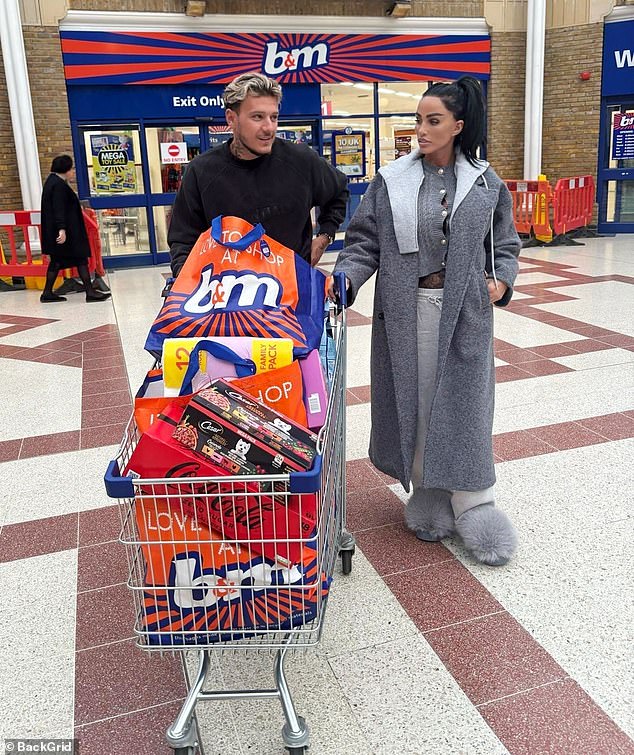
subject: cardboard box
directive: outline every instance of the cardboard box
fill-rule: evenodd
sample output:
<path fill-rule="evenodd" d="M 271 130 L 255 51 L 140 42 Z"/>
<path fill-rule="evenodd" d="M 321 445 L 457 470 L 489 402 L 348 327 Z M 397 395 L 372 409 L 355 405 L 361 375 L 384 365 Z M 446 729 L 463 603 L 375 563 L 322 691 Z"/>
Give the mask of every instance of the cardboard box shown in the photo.
<path fill-rule="evenodd" d="M 213 381 L 211 387 L 194 396 L 188 406 L 188 410 L 204 411 L 207 416 L 214 415 L 229 422 L 236 427 L 280 454 L 285 458 L 288 465 L 297 470 L 307 470 L 311 468 L 316 454 L 317 435 L 265 405 L 257 402 L 253 397 L 226 381 L 220 379 Z"/>
<path fill-rule="evenodd" d="M 312 494 L 274 495 L 269 484 L 234 482 L 228 477 L 226 482 L 201 482 L 185 484 L 186 479 L 177 484 L 161 483 L 141 487 L 141 496 L 147 496 L 146 510 L 152 511 L 152 500 L 168 502 L 178 522 L 192 526 L 204 525 L 213 527 L 221 538 L 249 543 L 251 550 L 288 565 L 299 561 L 305 542 L 314 537 L 316 528 L 316 496 Z M 183 409 L 171 403 L 146 432 L 142 434 L 124 472 L 143 479 L 156 478 L 227 477 L 227 470 L 206 458 L 197 456 L 171 437 Z M 148 562 L 149 582 L 154 583 L 153 562 Z"/>
<path fill-rule="evenodd" d="M 135 505 L 138 530 L 148 568 L 144 598 L 144 613 L 141 624 L 150 644 L 170 646 L 213 642 L 241 638 L 246 630 L 262 632 L 272 629 L 289 629 L 312 620 L 328 590 L 330 580 L 318 572 L 317 552 L 308 545 L 304 545 L 298 564 L 287 567 L 267 559 L 241 544 L 224 542 L 218 534 L 187 516 L 179 516 L 176 510 L 165 501 L 138 499 Z"/>

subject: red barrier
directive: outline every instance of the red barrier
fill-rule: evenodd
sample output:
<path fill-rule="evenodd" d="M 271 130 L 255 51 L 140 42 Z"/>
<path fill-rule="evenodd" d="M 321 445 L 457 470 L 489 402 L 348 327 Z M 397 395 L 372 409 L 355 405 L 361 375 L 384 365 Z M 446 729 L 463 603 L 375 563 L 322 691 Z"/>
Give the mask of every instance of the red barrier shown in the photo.
<path fill-rule="evenodd" d="M 589 175 L 559 179 L 555 187 L 553 203 L 553 227 L 556 234 L 561 235 L 573 230 L 586 226 L 591 222 L 595 198 L 595 186 L 593 177 Z"/>
<path fill-rule="evenodd" d="M 549 210 L 552 200 L 552 192 L 549 182 L 543 177 L 536 181 L 523 181 L 509 180 L 504 182 L 511 193 L 513 200 L 513 214 L 515 226 L 518 233 L 530 234 L 532 230 L 536 238 L 549 242 L 552 238 L 552 230 L 549 219 Z"/>
<path fill-rule="evenodd" d="M 0 264 L 0 277 L 40 278 L 45 276 L 49 258 L 41 252 L 41 213 L 37 211 L 20 211 L 4 212 L 0 211 L 0 231 L 5 233 L 9 243 L 8 249 L 1 247 Z M 94 209 L 84 210 L 84 222 L 88 233 L 91 256 L 87 261 L 90 274 L 96 273 L 101 276 L 105 275 L 102 262 L 99 230 Z M 77 277 L 77 270 L 64 271 L 64 277 Z M 22 235 L 22 241 L 18 240 L 17 235 Z M 37 235 L 37 239 L 30 238 Z"/>

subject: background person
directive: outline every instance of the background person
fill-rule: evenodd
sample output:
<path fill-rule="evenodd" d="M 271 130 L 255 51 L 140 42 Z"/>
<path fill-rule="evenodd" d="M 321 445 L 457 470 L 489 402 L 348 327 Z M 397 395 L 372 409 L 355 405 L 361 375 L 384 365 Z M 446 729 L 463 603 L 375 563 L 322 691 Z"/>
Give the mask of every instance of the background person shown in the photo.
<path fill-rule="evenodd" d="M 190 162 L 175 200 L 168 236 L 173 274 L 177 275 L 200 234 L 209 228 L 213 219 L 220 215 L 237 216 L 253 224 L 261 223 L 269 236 L 294 251 L 314 266 L 319 260 L 345 217 L 348 194 L 346 177 L 306 145 L 292 143 L 275 137 L 282 91 L 279 83 L 259 73 L 246 73 L 233 80 L 224 91 L 226 119 L 233 133 L 232 140 L 196 157 Z M 313 207 L 320 207 L 318 219 L 319 232 L 314 239 L 310 213 Z"/>
<path fill-rule="evenodd" d="M 344 247 L 334 268 L 349 279 L 349 301 L 353 302 L 361 285 L 377 271 L 372 331 L 370 459 L 377 468 L 401 481 L 406 490 L 414 489 L 406 509 L 406 521 L 420 539 L 434 541 L 457 532 L 477 559 L 494 566 L 506 563 L 516 548 L 516 533 L 506 514 L 494 506 L 494 472 L 492 438 L 494 395 L 493 320 L 492 303 L 502 307 L 510 301 L 521 243 L 514 227 L 511 197 L 505 185 L 486 162 L 475 157 L 483 141 L 485 113 L 479 82 L 466 76 L 454 83 L 433 85 L 422 97 L 416 115 L 416 132 L 419 149 L 381 168 L 348 226 Z"/>
<path fill-rule="evenodd" d="M 53 292 L 53 287 L 60 270 L 75 267 L 84 285 L 87 302 L 107 300 L 111 294 L 97 290 L 93 287 L 88 269 L 88 259 L 91 254 L 81 206 L 78 197 L 68 183 L 73 176 L 73 161 L 69 155 L 59 155 L 52 160 L 51 171 L 44 184 L 41 201 L 41 219 L 42 253 L 49 257 L 45 286 L 39 301 L 46 302 L 55 302 L 66 301 L 66 298 Z"/>

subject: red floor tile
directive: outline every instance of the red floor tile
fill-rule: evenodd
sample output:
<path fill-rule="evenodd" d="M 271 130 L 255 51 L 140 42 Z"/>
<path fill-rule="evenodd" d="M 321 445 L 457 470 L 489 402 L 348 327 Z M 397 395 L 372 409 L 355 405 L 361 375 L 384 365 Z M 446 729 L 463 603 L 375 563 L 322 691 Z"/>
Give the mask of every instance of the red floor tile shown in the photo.
<path fill-rule="evenodd" d="M 493 447 L 495 455 L 505 461 L 530 457 L 552 452 L 558 449 L 537 438 L 529 432 L 521 430 L 499 434 L 493 437 Z"/>
<path fill-rule="evenodd" d="M 99 359 L 114 357 L 118 358 L 123 356 L 121 344 L 117 342 L 111 342 L 108 344 L 103 344 L 100 339 L 99 343 L 91 344 L 92 345 L 85 344 L 83 350 L 83 354 L 85 362 L 88 366 L 92 366 L 92 362 Z"/>
<path fill-rule="evenodd" d="M 100 645 L 127 639 L 134 638 L 135 611 L 132 592 L 124 583 L 110 587 L 77 593 L 76 650 L 83 650 Z"/>
<path fill-rule="evenodd" d="M 616 440 L 634 437 L 634 419 L 623 412 L 605 415 L 579 420 L 578 423 L 584 427 L 610 440 Z"/>
<path fill-rule="evenodd" d="M 121 527 L 120 506 L 117 504 L 101 508 L 79 512 L 79 547 L 109 542 L 114 540 L 118 540 Z"/>
<path fill-rule="evenodd" d="M 112 357 L 105 357 L 97 359 L 93 359 L 87 360 L 85 352 L 83 356 L 85 367 L 88 363 L 91 369 L 104 369 L 114 367 L 119 367 L 121 371 L 121 374 L 125 374 L 125 363 L 123 355 Z"/>
<path fill-rule="evenodd" d="M 429 565 L 426 567 L 385 577 L 386 583 L 419 629 L 423 632 L 443 627 L 501 611 L 502 607 L 469 571 L 457 559 Z"/>
<path fill-rule="evenodd" d="M 579 423 L 573 422 L 566 422 L 562 423 L 531 428 L 529 432 L 539 439 L 559 450 L 569 449 L 598 444 L 606 441 L 605 437 L 594 432 Z"/>
<path fill-rule="evenodd" d="M 597 340 L 607 343 L 615 347 L 620 347 L 624 348 L 634 346 L 634 339 L 630 336 L 622 334 L 616 333 L 611 335 L 601 336 L 597 336 Z"/>
<path fill-rule="evenodd" d="M 346 406 L 349 406 L 358 405 L 364 402 L 349 389 L 346 389 Z"/>
<path fill-rule="evenodd" d="M 477 705 L 566 677 L 565 672 L 513 617 L 505 612 L 425 633 L 425 638 L 472 702 Z"/>
<path fill-rule="evenodd" d="M 78 536 L 78 513 L 64 515 L 40 519 L 21 523 L 4 525 L 0 534 L 0 562 L 5 562 L 77 548 Z"/>
<path fill-rule="evenodd" d="M 571 679 L 564 680 L 482 706 L 478 710 L 496 735 L 513 755 L 532 755 L 546 753 L 553 755 L 622 755 L 634 753 L 634 744 L 576 682 Z"/>
<path fill-rule="evenodd" d="M 363 530 L 403 521 L 403 502 L 385 485 L 362 491 L 347 494 L 347 527 L 351 531 Z"/>
<path fill-rule="evenodd" d="M 571 368 L 559 363 L 545 359 L 541 360 L 522 363 L 522 368 L 534 376 L 542 376 L 563 373 L 573 371 Z"/>
<path fill-rule="evenodd" d="M 50 351 L 35 357 L 33 357 L 30 361 L 41 363 L 60 365 L 67 365 L 68 361 L 77 360 L 78 355 L 74 352 L 58 351 L 50 352 Z"/>
<path fill-rule="evenodd" d="M 22 443 L 22 439 L 13 439 L 15 440 L 1 441 L 0 444 L 0 462 L 6 462 L 16 460 L 18 459 Z"/>
<path fill-rule="evenodd" d="M 180 709 L 180 703 L 169 703 L 103 721 L 77 727 L 74 736 L 78 741 L 81 755 L 103 755 L 114 752 L 135 755 L 173 755 L 173 751 L 166 743 L 164 734 L 174 721 Z"/>
<path fill-rule="evenodd" d="M 98 408 L 88 408 L 82 410 L 82 430 L 127 422 L 132 412 L 132 406 L 129 399 L 124 403 L 119 405 L 115 405 Z"/>
<path fill-rule="evenodd" d="M 381 487 L 385 484 L 381 478 L 379 473 L 371 464 L 369 460 L 363 459 L 346 461 L 346 487 L 348 494 L 369 489 L 375 487 Z"/>
<path fill-rule="evenodd" d="M 91 370 L 90 373 L 95 373 L 95 378 L 100 377 L 104 379 L 97 379 L 87 378 L 85 369 L 84 371 L 82 387 L 82 395 L 84 396 L 100 394 L 124 390 L 129 390 L 128 380 L 123 369 L 117 367 L 110 370 L 105 371 L 110 377 L 103 377 L 104 371 Z"/>
<path fill-rule="evenodd" d="M 583 339 L 574 341 L 567 344 L 577 353 L 587 353 L 604 350 L 612 348 L 612 346 L 599 340 L 591 339 Z"/>
<path fill-rule="evenodd" d="M 440 543 L 430 543 L 419 540 L 411 530 L 402 523 L 361 531 L 355 535 L 356 542 L 376 571 L 382 576 L 419 568 L 430 564 L 453 559 L 453 554 Z"/>
<path fill-rule="evenodd" d="M 128 579 L 128 562 L 124 546 L 116 540 L 104 543 L 80 548 L 78 554 L 78 567 L 77 588 L 78 592 L 106 587 L 124 582 Z"/>
<path fill-rule="evenodd" d="M 125 405 L 131 406 L 131 398 L 129 390 L 122 390 L 114 392 L 84 396 L 82 399 L 82 410 L 90 410 L 101 409 Z"/>
<path fill-rule="evenodd" d="M 360 399 L 362 403 L 366 403 L 370 402 L 371 387 L 368 385 L 366 386 L 358 386 L 348 389 L 354 393 L 355 397 L 356 396 Z"/>
<path fill-rule="evenodd" d="M 20 454 L 20 458 L 26 458 L 79 450 L 80 444 L 80 430 L 49 434 L 37 437 L 30 437 L 24 438 Z"/>
<path fill-rule="evenodd" d="M 357 312 L 351 309 L 346 310 L 347 320 L 347 327 L 371 324 L 372 319 Z"/>
<path fill-rule="evenodd" d="M 75 658 L 75 725 L 80 725 L 139 710 L 184 698 L 185 686 L 179 659 L 168 654 L 148 653 L 137 648 L 131 640 L 76 652 Z"/>
<path fill-rule="evenodd" d="M 128 421 L 100 427 L 82 429 L 81 434 L 81 449 L 93 448 L 110 445 L 119 445 L 123 436 Z"/>
<path fill-rule="evenodd" d="M 540 359 L 540 356 L 534 353 L 531 350 L 514 347 L 495 350 L 495 356 L 509 364 L 518 365 L 528 362 Z"/>
<path fill-rule="evenodd" d="M 575 350 L 570 343 L 561 343 L 557 344 L 553 344 L 538 346 L 531 350 L 542 357 L 549 358 L 567 356 L 579 353 L 578 350 Z"/>
<path fill-rule="evenodd" d="M 500 365 L 495 368 L 495 379 L 497 383 L 507 382 L 529 378 L 533 376 L 525 370 L 509 364 L 507 365 Z"/>
<path fill-rule="evenodd" d="M 614 335 L 613 331 L 580 322 L 575 326 L 569 327 L 568 330 L 579 334 L 589 338 L 596 338 L 613 336 Z"/>

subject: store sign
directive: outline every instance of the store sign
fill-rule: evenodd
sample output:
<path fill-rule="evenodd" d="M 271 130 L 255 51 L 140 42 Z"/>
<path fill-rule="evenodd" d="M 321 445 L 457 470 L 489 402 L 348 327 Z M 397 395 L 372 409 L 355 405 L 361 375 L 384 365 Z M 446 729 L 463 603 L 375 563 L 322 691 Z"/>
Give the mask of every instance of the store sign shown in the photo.
<path fill-rule="evenodd" d="M 349 129 L 343 133 L 333 133 L 333 161 L 336 168 L 346 175 L 358 177 L 365 175 L 365 132 L 354 132 Z"/>
<path fill-rule="evenodd" d="M 182 141 L 183 142 L 160 143 L 161 163 L 166 164 L 180 164 L 188 162 L 187 149 L 186 142 Z"/>
<path fill-rule="evenodd" d="M 136 193 L 136 171 L 134 160 L 133 145 L 129 136 L 120 134 L 99 134 L 90 136 L 93 168 L 95 194 Z"/>
<path fill-rule="evenodd" d="M 619 160 L 634 159 L 634 112 L 628 113 L 614 113 L 612 140 L 612 160 Z"/>
<path fill-rule="evenodd" d="M 227 83 L 241 73 L 259 70 L 283 82 L 300 84 L 345 81 L 386 81 L 455 79 L 465 74 L 488 80 L 490 73 L 490 39 L 488 35 L 355 34 L 265 33 L 216 34 L 212 33 L 127 32 L 123 35 L 113 31 L 62 31 L 60 35 L 67 85 L 168 85 L 194 83 L 210 84 Z M 193 106 L 185 100 L 184 108 Z"/>
<path fill-rule="evenodd" d="M 604 29 L 603 67 L 602 78 L 602 96 L 623 95 L 634 95 L 634 19 L 631 20 L 606 23 Z"/>

